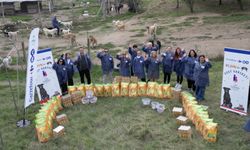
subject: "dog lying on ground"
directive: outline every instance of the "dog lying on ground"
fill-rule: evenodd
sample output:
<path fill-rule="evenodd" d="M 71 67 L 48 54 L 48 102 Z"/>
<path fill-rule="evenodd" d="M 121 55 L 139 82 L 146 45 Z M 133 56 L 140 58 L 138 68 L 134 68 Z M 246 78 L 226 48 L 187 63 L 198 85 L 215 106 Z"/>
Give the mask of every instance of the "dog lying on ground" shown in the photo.
<path fill-rule="evenodd" d="M 58 20 L 58 22 L 64 26 L 64 27 L 69 28 L 69 29 L 73 27 L 73 21 L 68 21 L 66 22 Z"/>
<path fill-rule="evenodd" d="M 57 33 L 57 29 L 55 28 L 53 29 L 43 28 L 43 31 L 46 37 L 49 37 L 51 35 L 53 37 L 55 37 Z"/>
<path fill-rule="evenodd" d="M 61 29 L 62 34 L 64 35 L 65 34 L 69 34 L 70 33 L 70 29 Z"/>
<path fill-rule="evenodd" d="M 145 27 L 147 28 L 147 31 L 148 35 L 154 36 L 155 35 L 156 35 L 157 28 L 157 24 L 153 24 L 155 25 Z"/>
<path fill-rule="evenodd" d="M 113 20 L 113 23 L 112 21 L 114 28 L 115 26 L 115 30 L 120 30 L 118 31 L 125 30 L 125 23 L 123 21 L 117 20 L 118 21 Z"/>
<path fill-rule="evenodd" d="M 97 47 L 97 41 L 95 37 L 91 35 L 89 37 L 90 46 L 91 45 L 93 49 L 96 45 Z"/>

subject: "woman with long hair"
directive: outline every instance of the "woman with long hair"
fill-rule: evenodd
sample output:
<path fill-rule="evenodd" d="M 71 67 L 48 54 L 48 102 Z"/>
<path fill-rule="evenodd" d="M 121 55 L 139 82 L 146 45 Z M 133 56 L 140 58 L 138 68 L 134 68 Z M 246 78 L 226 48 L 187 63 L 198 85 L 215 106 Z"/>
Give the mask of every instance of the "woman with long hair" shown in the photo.
<path fill-rule="evenodd" d="M 182 61 L 183 57 L 185 53 L 185 50 L 181 50 L 180 46 L 179 48 L 178 46 L 175 51 L 173 62 L 173 70 L 176 74 L 177 78 L 177 82 L 175 88 L 175 90 L 179 90 L 177 91 L 181 90 L 183 79 L 184 67 L 184 63 Z"/>

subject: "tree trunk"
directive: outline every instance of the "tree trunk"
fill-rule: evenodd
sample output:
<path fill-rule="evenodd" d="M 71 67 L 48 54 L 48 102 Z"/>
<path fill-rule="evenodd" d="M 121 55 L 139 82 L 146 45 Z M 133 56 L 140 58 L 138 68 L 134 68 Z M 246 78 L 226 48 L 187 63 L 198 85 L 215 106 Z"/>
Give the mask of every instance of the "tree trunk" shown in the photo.
<path fill-rule="evenodd" d="M 179 8 L 179 0 L 177 0 L 177 3 L 176 8 Z"/>
<path fill-rule="evenodd" d="M 194 12 L 193 5 L 194 4 L 194 0 L 187 0 L 188 6 L 189 4 L 190 12 L 193 13 Z"/>
<path fill-rule="evenodd" d="M 237 0 L 237 1 L 239 5 L 241 10 L 245 9 L 243 7 L 243 5 L 242 0 Z"/>
<path fill-rule="evenodd" d="M 219 5 L 222 5 L 222 0 L 219 0 Z"/>

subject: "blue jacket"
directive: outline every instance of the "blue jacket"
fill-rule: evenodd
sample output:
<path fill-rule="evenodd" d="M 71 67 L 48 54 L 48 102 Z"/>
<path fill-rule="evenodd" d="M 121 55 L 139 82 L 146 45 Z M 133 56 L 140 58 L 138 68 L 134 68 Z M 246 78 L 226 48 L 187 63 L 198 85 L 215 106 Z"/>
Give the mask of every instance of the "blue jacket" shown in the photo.
<path fill-rule="evenodd" d="M 144 52 L 148 54 L 148 56 L 149 58 L 152 51 L 157 51 L 158 49 L 158 47 L 151 47 L 151 48 L 144 46 L 142 49 Z"/>
<path fill-rule="evenodd" d="M 55 18 L 57 17 L 53 17 L 52 20 L 52 24 L 53 28 L 59 28 L 59 23 L 57 19 Z"/>
<path fill-rule="evenodd" d="M 187 79 L 191 80 L 195 80 L 193 78 L 195 63 L 197 60 L 197 58 L 191 57 L 186 56 L 186 57 L 183 58 L 182 61 L 184 64 L 184 75 Z"/>
<path fill-rule="evenodd" d="M 195 81 L 195 85 L 198 86 L 204 87 L 209 85 L 209 69 L 213 66 L 209 63 L 211 62 L 206 62 L 202 64 L 200 62 L 196 61 L 194 69 L 194 73 L 193 77 Z"/>
<path fill-rule="evenodd" d="M 148 79 L 158 79 L 159 77 L 159 68 L 161 63 L 159 59 L 158 58 L 154 59 L 150 57 L 144 62 L 147 64 L 148 68 L 148 74 L 147 72 Z"/>
<path fill-rule="evenodd" d="M 145 70 L 144 72 L 145 63 L 144 59 L 141 55 L 138 59 L 138 57 L 135 57 L 133 62 L 134 62 L 132 67 L 133 69 L 134 75 L 138 77 L 140 79 L 145 78 Z"/>
<path fill-rule="evenodd" d="M 92 65 L 92 63 L 90 57 L 86 54 L 82 55 L 79 55 L 77 58 L 77 59 L 74 63 L 79 71 L 88 69 L 89 71 L 91 69 Z"/>
<path fill-rule="evenodd" d="M 132 48 L 130 47 L 129 46 L 128 51 L 131 56 L 131 64 L 133 65 L 134 58 L 137 56 L 137 52 Z"/>
<path fill-rule="evenodd" d="M 75 71 L 74 66 L 74 62 L 70 59 L 64 59 L 65 63 L 65 66 L 67 70 L 67 74 L 68 78 L 73 78 L 74 73 Z"/>
<path fill-rule="evenodd" d="M 172 73 L 173 67 L 173 55 L 175 55 L 171 52 L 166 52 L 162 54 L 163 59 L 162 60 L 163 68 L 163 72 L 166 73 Z"/>
<path fill-rule="evenodd" d="M 123 76 L 129 77 L 130 76 L 131 62 L 130 58 L 128 58 L 117 55 L 116 57 L 119 61 L 120 59 L 120 75 Z"/>
<path fill-rule="evenodd" d="M 113 57 L 109 54 L 104 52 L 101 52 L 97 54 L 97 56 L 101 61 L 102 70 L 103 74 L 107 74 L 112 71 L 113 71 L 114 65 Z"/>
<path fill-rule="evenodd" d="M 56 72 L 60 86 L 61 85 L 64 83 L 67 83 L 68 79 L 67 74 L 67 70 L 65 65 L 60 65 L 56 63 L 54 63 L 53 66 L 53 68 Z"/>

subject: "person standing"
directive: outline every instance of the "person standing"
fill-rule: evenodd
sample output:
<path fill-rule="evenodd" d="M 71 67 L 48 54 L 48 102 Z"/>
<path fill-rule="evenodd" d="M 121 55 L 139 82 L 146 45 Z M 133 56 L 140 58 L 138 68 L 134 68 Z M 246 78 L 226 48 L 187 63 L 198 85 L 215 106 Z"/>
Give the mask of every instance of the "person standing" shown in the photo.
<path fill-rule="evenodd" d="M 57 36 L 59 36 L 60 30 L 59 22 L 58 21 L 56 15 L 52 18 L 52 27 L 57 29 Z"/>
<path fill-rule="evenodd" d="M 134 44 L 133 46 L 129 46 L 128 51 L 131 56 L 131 76 L 134 76 L 133 67 L 134 58 L 137 56 L 138 46 Z"/>
<path fill-rule="evenodd" d="M 173 62 L 173 70 L 176 74 L 177 78 L 177 82 L 175 88 L 175 90 L 179 90 L 177 91 L 181 90 L 182 85 L 181 85 L 183 81 L 184 65 L 183 61 L 182 63 L 182 58 L 184 57 L 185 51 L 183 50 L 180 49 L 182 48 L 177 47 L 175 51 Z"/>
<path fill-rule="evenodd" d="M 162 54 L 162 59 L 163 57 L 162 62 L 163 66 L 164 80 L 164 84 L 167 84 L 165 83 L 169 84 L 170 82 L 172 72 L 173 66 L 173 59 L 174 55 L 172 51 L 172 47 L 168 47 L 165 52 L 165 53 Z"/>
<path fill-rule="evenodd" d="M 209 61 L 209 59 L 204 56 L 206 55 L 200 55 L 198 59 L 198 61 L 196 61 L 194 69 L 194 73 L 193 77 L 195 81 L 196 90 L 195 93 L 197 101 L 205 100 L 204 99 L 206 85 L 207 87 L 209 84 L 209 70 L 212 66 Z"/>
<path fill-rule="evenodd" d="M 146 59 L 145 63 L 147 64 L 148 68 L 148 74 L 147 72 L 148 81 L 151 81 L 155 82 L 158 78 L 159 80 L 159 67 L 161 63 L 159 59 L 157 57 L 157 53 L 158 52 L 154 51 L 150 54 L 152 55 Z"/>
<path fill-rule="evenodd" d="M 190 92 L 195 92 L 196 87 L 195 86 L 195 82 L 193 77 L 194 71 L 195 63 L 197 60 L 197 52 L 196 54 L 195 50 L 191 49 L 189 52 L 188 56 L 186 56 L 182 59 L 182 63 L 183 62 L 185 66 L 184 67 L 184 75 L 187 80 L 187 82 L 188 88 Z"/>
<path fill-rule="evenodd" d="M 118 53 L 116 57 L 119 61 L 120 59 L 120 67 L 119 72 L 120 70 L 120 75 L 126 77 L 130 77 L 131 61 L 129 57 L 127 56 L 126 52 L 122 52 L 121 54 Z"/>
<path fill-rule="evenodd" d="M 132 66 L 134 74 L 134 75 L 140 79 L 142 80 L 140 81 L 146 82 L 145 71 L 144 66 L 145 68 L 145 64 L 144 57 L 142 55 L 141 51 L 138 50 L 137 52 L 137 56 L 134 58 Z"/>
<path fill-rule="evenodd" d="M 59 58 L 59 59 L 56 64 L 55 62 L 52 67 L 56 72 L 60 86 L 62 92 L 62 96 L 63 95 L 67 94 L 68 91 L 67 86 L 68 77 L 67 76 L 67 71 L 64 60 L 63 58 Z"/>
<path fill-rule="evenodd" d="M 64 56 L 65 65 L 67 70 L 68 82 L 68 84 L 69 86 L 74 85 L 73 78 L 75 69 L 74 71 L 74 63 L 71 59 L 70 57 L 70 53 L 65 53 Z"/>
<path fill-rule="evenodd" d="M 84 49 L 83 47 L 80 47 L 80 54 L 77 58 L 77 60 L 73 63 L 76 65 L 79 72 L 80 77 L 81 81 L 81 83 L 84 83 L 85 84 L 84 76 L 85 76 L 87 80 L 87 84 L 91 84 L 91 77 L 90 72 L 92 64 L 91 61 L 90 56 L 89 58 L 88 54 L 85 54 Z"/>
<path fill-rule="evenodd" d="M 114 61 L 112 56 L 108 53 L 108 49 L 104 49 L 100 50 L 97 54 L 97 57 L 101 60 L 101 64 L 103 77 L 103 83 L 111 83 L 113 79 L 112 75 L 114 66 Z"/>
<path fill-rule="evenodd" d="M 148 42 L 147 44 L 143 46 L 142 50 L 147 54 L 148 54 L 148 56 L 149 58 L 152 51 L 157 51 L 158 49 L 158 47 L 152 45 L 154 44 L 152 42 Z"/>

